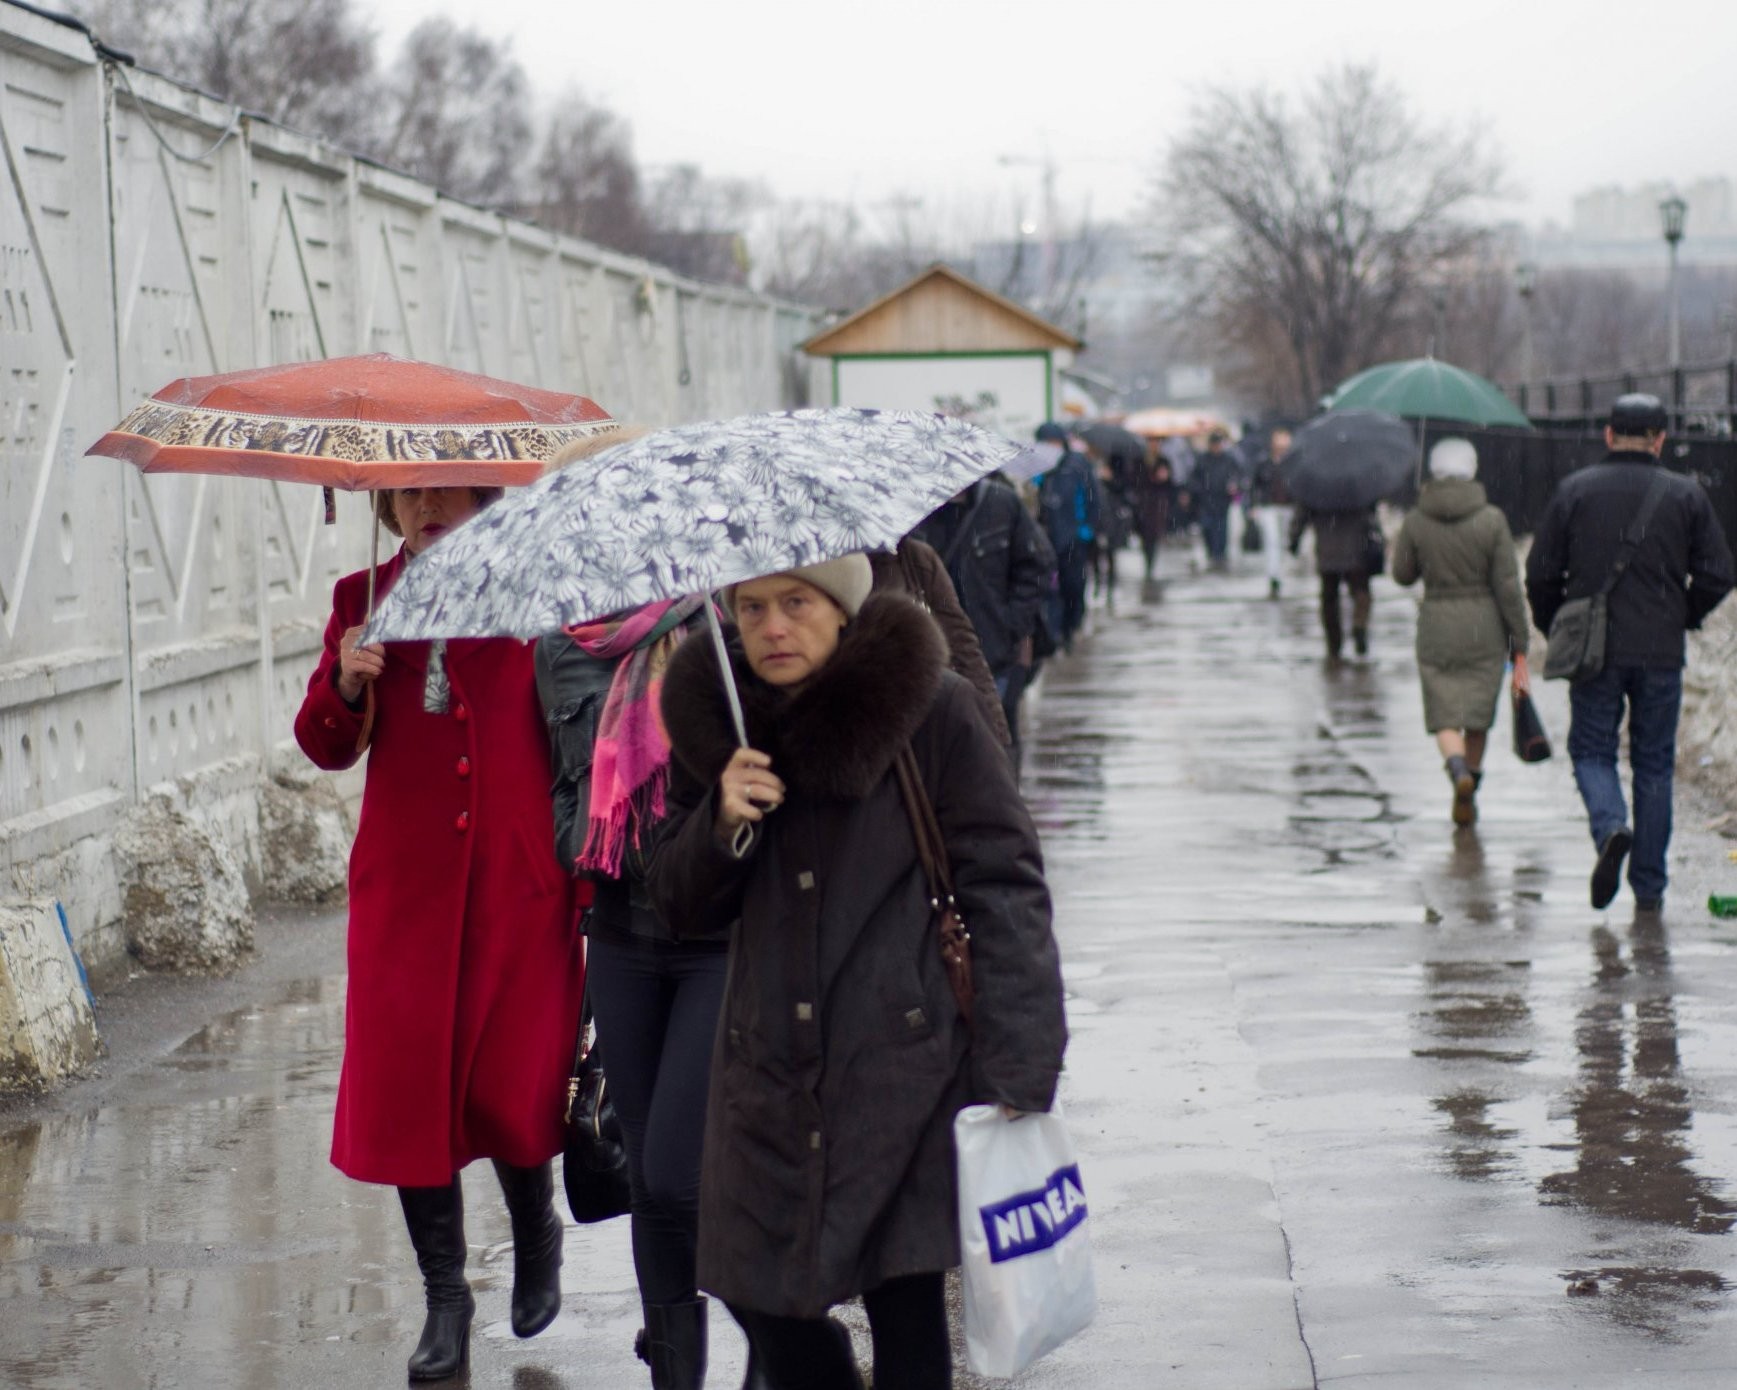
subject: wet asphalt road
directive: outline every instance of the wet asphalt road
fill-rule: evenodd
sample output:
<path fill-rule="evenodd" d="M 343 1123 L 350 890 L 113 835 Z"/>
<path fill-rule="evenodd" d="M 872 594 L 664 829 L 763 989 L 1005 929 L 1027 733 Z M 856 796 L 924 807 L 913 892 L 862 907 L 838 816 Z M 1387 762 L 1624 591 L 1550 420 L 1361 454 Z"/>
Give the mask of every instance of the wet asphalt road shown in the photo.
<path fill-rule="evenodd" d="M 1447 821 L 1448 787 L 1421 727 L 1408 598 L 1380 580 L 1370 659 L 1326 667 L 1304 583 L 1271 604 L 1258 577 L 1181 578 L 1143 596 L 1130 584 L 1033 698 L 1027 780 L 1056 891 L 1073 1035 L 1062 1099 L 1081 1146 L 1103 1307 L 1095 1327 L 1017 1382 L 1032 1387 L 1300 1390 L 1308 1388 L 1736 1386 L 1737 930 L 1705 914 L 1706 892 L 1737 885 L 1710 809 L 1680 789 L 1671 901 L 1662 925 L 1633 923 L 1627 891 L 1607 914 L 1586 907 L 1590 847 L 1565 760 L 1524 768 L 1496 737 L 1478 828 L 1456 832 Z M 102 1008 L 111 1057 L 92 1081 L 0 1114 L 0 1387 L 70 1387 L 369 1387 L 398 1385 L 421 1318 L 420 1291 L 393 1194 L 344 1180 L 325 1161 L 342 1034 L 341 929 L 331 916 L 277 921 L 259 963 L 227 983 L 141 982 Z M 511 1247 L 491 1174 L 466 1174 L 478 1316 L 468 1385 L 526 1390 L 647 1385 L 629 1347 L 638 1316 L 624 1222 L 568 1230 L 564 1313 L 545 1335 L 521 1344 L 505 1328 Z M 712 1385 L 740 1384 L 741 1341 L 715 1317 Z M 1541 706 L 1560 751 L 1567 711 L 1553 686 Z"/>

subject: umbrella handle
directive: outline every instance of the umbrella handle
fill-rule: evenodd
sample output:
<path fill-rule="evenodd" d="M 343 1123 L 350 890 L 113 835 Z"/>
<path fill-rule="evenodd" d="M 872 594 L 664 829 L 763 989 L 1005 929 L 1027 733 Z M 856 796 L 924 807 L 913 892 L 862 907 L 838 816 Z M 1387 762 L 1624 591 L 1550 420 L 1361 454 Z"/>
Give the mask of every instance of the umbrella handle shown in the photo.
<path fill-rule="evenodd" d="M 746 736 L 744 716 L 729 657 L 725 638 L 717 613 L 717 606 L 714 596 L 708 594 L 704 606 L 715 652 L 717 656 L 723 685 L 739 745 L 744 748 L 749 746 Z"/>
<path fill-rule="evenodd" d="M 378 508 L 376 505 L 373 509 L 373 521 L 367 595 L 367 615 L 370 622 L 374 613 L 376 589 L 376 577 L 378 562 L 380 523 Z"/>
<path fill-rule="evenodd" d="M 748 747 L 744 717 L 724 634 L 717 613 L 717 604 L 713 595 L 708 593 L 703 604 L 715 652 L 717 656 L 722 682 L 739 744 L 743 748 Z M 744 857 L 753 840 L 753 826 L 746 824 L 739 826 L 732 841 L 732 851 L 738 859 Z"/>

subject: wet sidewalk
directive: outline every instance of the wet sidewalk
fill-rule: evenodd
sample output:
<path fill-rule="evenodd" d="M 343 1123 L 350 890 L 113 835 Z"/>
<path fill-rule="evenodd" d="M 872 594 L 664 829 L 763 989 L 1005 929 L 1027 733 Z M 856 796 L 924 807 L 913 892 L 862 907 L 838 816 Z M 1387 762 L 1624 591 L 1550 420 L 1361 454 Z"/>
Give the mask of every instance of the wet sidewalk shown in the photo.
<path fill-rule="evenodd" d="M 1301 581 L 1277 604 L 1253 575 L 1183 577 L 1143 597 L 1129 584 L 1034 698 L 1027 782 L 1055 885 L 1073 1034 L 1063 1092 L 1092 1204 L 1102 1310 L 1095 1328 L 1024 1377 L 1024 1386 L 1276 1390 L 1321 1386 L 1684 1387 L 1737 1385 L 1732 1281 L 1737 1280 L 1737 934 L 1700 905 L 1737 872 L 1690 796 L 1680 795 L 1671 900 L 1662 928 L 1633 925 L 1627 891 L 1608 914 L 1585 905 L 1591 850 L 1561 747 L 1568 722 L 1560 687 L 1541 692 L 1558 760 L 1522 767 L 1498 728 L 1476 829 L 1454 832 L 1410 657 L 1413 601 L 1379 580 L 1372 656 L 1331 669 L 1321 661 L 1312 598 Z M 343 1024 L 342 938 L 330 920 L 274 927 L 306 935 L 291 957 L 221 988 L 153 984 L 170 1016 L 144 1019 L 129 997 L 99 1018 L 115 1050 L 101 1077 L 0 1119 L 0 1385 L 19 1388 L 397 1386 L 421 1320 L 420 1291 L 393 1194 L 344 1180 L 325 1162 Z M 564 1313 L 539 1339 L 517 1343 L 505 1325 L 511 1249 L 492 1173 L 466 1174 L 477 1318 L 469 1385 L 527 1390 L 648 1385 L 630 1350 L 638 1313 L 624 1221 L 567 1232 Z M 711 1384 L 740 1384 L 741 1341 L 718 1315 Z"/>

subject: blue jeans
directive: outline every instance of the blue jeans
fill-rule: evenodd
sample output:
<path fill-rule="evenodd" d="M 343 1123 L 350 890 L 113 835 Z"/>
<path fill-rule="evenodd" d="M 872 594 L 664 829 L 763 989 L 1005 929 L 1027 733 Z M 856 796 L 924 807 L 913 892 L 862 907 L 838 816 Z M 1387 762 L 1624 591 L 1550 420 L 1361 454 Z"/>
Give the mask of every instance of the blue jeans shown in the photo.
<path fill-rule="evenodd" d="M 1199 519 L 1203 543 L 1209 558 L 1214 561 L 1225 560 L 1228 551 L 1229 531 L 1229 506 L 1227 502 L 1222 509 L 1215 503 L 1201 505 Z"/>
<path fill-rule="evenodd" d="M 1682 696 L 1681 668 L 1607 667 L 1598 677 L 1571 686 L 1571 726 L 1567 745 L 1595 844 L 1601 847 L 1609 835 L 1629 822 L 1617 765 L 1624 706 L 1628 709 L 1629 750 L 1634 802 L 1633 841 L 1627 877 L 1637 901 L 1655 901 L 1663 897 L 1667 883 L 1666 858 L 1672 827 L 1672 795 L 1676 737 Z"/>

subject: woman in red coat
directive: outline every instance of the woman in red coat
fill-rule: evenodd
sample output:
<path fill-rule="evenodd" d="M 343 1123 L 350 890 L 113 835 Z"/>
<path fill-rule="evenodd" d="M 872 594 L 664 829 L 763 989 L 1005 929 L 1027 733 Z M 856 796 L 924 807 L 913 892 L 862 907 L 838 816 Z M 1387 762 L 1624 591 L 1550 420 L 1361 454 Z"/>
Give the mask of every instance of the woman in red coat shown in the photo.
<path fill-rule="evenodd" d="M 357 646 L 368 603 L 366 570 L 338 581 L 323 653 L 295 722 L 296 740 L 315 765 L 348 768 L 368 749 L 367 777 L 350 867 L 346 1040 L 331 1161 L 353 1179 L 397 1185 L 425 1286 L 429 1315 L 408 1369 L 410 1380 L 445 1378 L 465 1363 L 474 1302 L 463 1272 L 466 1252 L 459 1170 L 476 1158 L 493 1159 L 511 1215 L 515 1252 L 511 1326 L 523 1338 L 543 1330 L 559 1311 L 562 1224 L 554 1208 L 551 1157 L 562 1149 L 562 1103 L 582 1005 L 583 961 L 570 878 L 552 856 L 551 767 L 529 644 L 506 638 Z M 388 589 L 412 557 L 499 495 L 498 489 L 404 489 L 375 496 L 380 518 L 405 544 L 378 572 L 377 589 Z"/>

